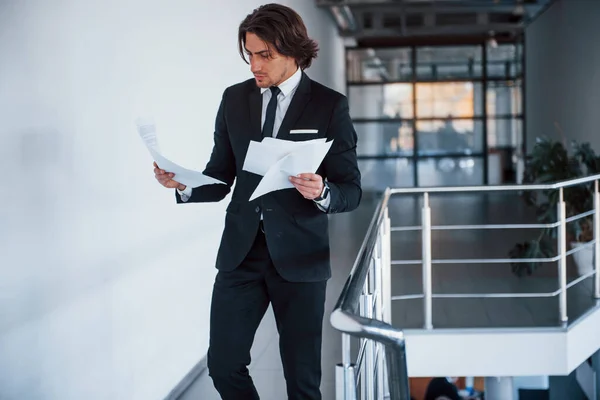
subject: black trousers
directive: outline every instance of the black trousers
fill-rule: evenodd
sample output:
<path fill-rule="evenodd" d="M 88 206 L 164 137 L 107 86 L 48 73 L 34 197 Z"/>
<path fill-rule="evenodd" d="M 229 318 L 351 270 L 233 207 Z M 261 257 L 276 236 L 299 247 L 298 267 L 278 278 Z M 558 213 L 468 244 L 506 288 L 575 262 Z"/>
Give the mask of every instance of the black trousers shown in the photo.
<path fill-rule="evenodd" d="M 253 247 L 242 264 L 232 272 L 218 272 L 213 289 L 210 323 L 210 342 L 208 356 L 209 375 L 223 400 L 251 400 L 260 399 L 247 368 L 251 361 L 250 352 L 256 331 L 271 302 L 279 334 L 279 345 L 289 399 L 320 400 L 322 326 L 327 281 L 303 283 L 285 281 L 276 271 L 270 258 L 264 234 L 259 229 Z"/>

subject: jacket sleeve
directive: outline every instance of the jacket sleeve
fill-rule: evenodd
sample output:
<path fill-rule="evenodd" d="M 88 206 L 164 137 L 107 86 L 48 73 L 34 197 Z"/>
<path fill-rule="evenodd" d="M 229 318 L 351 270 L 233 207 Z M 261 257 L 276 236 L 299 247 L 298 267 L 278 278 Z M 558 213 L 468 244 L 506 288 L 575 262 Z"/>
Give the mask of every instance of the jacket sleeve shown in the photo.
<path fill-rule="evenodd" d="M 225 116 L 225 112 L 227 97 L 227 89 L 223 95 L 217 114 L 215 123 L 214 142 L 213 149 L 208 163 L 203 173 L 208 176 L 218 179 L 227 184 L 218 184 L 206 185 L 194 188 L 190 197 L 184 202 L 176 189 L 175 191 L 177 203 L 211 202 L 217 202 L 223 199 L 230 191 L 236 176 L 236 166 L 233 152 L 231 146 Z"/>
<path fill-rule="evenodd" d="M 357 163 L 356 147 L 357 143 L 357 136 L 350 117 L 348 102 L 346 96 L 341 96 L 334 107 L 327 134 L 327 140 L 334 140 L 331 148 L 322 165 L 325 177 L 330 187 L 330 195 L 331 199 L 327 213 L 338 213 L 351 211 L 357 208 L 362 197 L 361 176 Z"/>

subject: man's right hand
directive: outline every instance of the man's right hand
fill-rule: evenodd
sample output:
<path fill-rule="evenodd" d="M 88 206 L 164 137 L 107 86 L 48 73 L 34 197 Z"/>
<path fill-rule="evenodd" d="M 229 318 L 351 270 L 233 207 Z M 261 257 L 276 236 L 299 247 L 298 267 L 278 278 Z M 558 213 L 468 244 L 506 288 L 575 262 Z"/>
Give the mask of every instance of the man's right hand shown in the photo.
<path fill-rule="evenodd" d="M 157 162 L 153 162 L 154 168 L 155 177 L 160 184 L 167 188 L 174 189 L 178 189 L 182 191 L 186 189 L 186 185 L 184 185 L 172 179 L 175 175 L 173 173 L 169 173 L 164 170 L 160 169 L 156 163 Z"/>

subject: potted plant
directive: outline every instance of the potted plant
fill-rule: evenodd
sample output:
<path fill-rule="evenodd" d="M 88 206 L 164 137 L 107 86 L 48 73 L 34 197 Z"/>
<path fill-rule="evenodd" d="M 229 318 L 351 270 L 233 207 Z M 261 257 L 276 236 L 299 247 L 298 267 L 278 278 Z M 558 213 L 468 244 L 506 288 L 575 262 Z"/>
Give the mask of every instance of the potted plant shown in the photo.
<path fill-rule="evenodd" d="M 532 152 L 526 159 L 523 184 L 549 184 L 600 173 L 600 159 L 587 143 L 579 144 L 573 141 L 570 155 L 564 141 L 555 141 L 545 138 L 537 140 Z M 511 249 L 509 256 L 514 259 L 531 258 L 550 258 L 557 255 L 557 228 L 544 228 L 537 237 L 526 242 L 518 243 Z M 559 200 L 559 190 L 547 190 L 545 191 L 523 191 L 521 194 L 527 205 L 535 208 L 538 221 L 546 225 L 557 222 L 557 204 Z M 563 188 L 567 219 L 593 209 L 594 182 Z M 567 224 L 567 244 L 574 248 L 591 241 L 593 237 L 593 215 L 576 220 Z M 588 246 L 573 254 L 580 276 L 593 269 L 593 248 Z M 539 265 L 535 262 L 513 262 L 510 267 L 517 276 L 531 275 Z"/>

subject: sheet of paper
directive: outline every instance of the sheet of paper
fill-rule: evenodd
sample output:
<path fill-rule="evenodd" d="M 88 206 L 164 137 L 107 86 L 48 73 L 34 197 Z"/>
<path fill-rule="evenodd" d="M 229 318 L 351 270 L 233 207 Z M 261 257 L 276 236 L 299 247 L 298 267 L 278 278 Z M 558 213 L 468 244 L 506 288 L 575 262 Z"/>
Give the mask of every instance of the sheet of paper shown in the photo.
<path fill-rule="evenodd" d="M 147 147 L 159 168 L 176 175 L 172 179 L 176 181 L 192 188 L 212 184 L 225 184 L 223 182 L 211 177 L 207 176 L 200 172 L 184 168 L 174 163 L 166 158 L 156 151 L 149 147 Z"/>
<path fill-rule="evenodd" d="M 317 143 L 313 145 L 302 147 L 289 154 L 282 159 L 280 164 L 279 169 L 288 176 L 294 176 L 303 173 L 316 171 L 331 147 L 333 141 L 326 143 Z"/>
<path fill-rule="evenodd" d="M 184 168 L 164 157 L 159 151 L 155 125 L 148 119 L 138 119 L 136 122 L 139 134 L 157 165 L 162 169 L 175 175 L 173 179 L 176 181 L 192 188 L 210 184 L 225 184 L 224 182 L 205 175 L 201 172 L 196 171 Z"/>
<path fill-rule="evenodd" d="M 299 147 L 282 158 L 270 167 L 249 199 L 251 201 L 261 196 L 273 191 L 294 187 L 289 180 L 289 176 L 295 176 L 302 173 L 312 172 L 316 171 L 331 147 L 333 141 L 325 142 L 324 140 Z"/>
<path fill-rule="evenodd" d="M 244 161 L 243 170 L 260 175 L 264 176 L 272 165 L 298 148 L 316 143 L 325 143 L 326 139 L 317 139 L 306 141 L 297 142 L 293 141 L 287 141 L 274 138 L 264 138 L 262 142 L 251 141 Z"/>
<path fill-rule="evenodd" d="M 140 136 L 148 148 L 152 148 L 156 151 L 159 151 L 158 143 L 156 135 L 156 128 L 154 122 L 151 118 L 138 118 L 136 121 L 137 128 Z"/>

